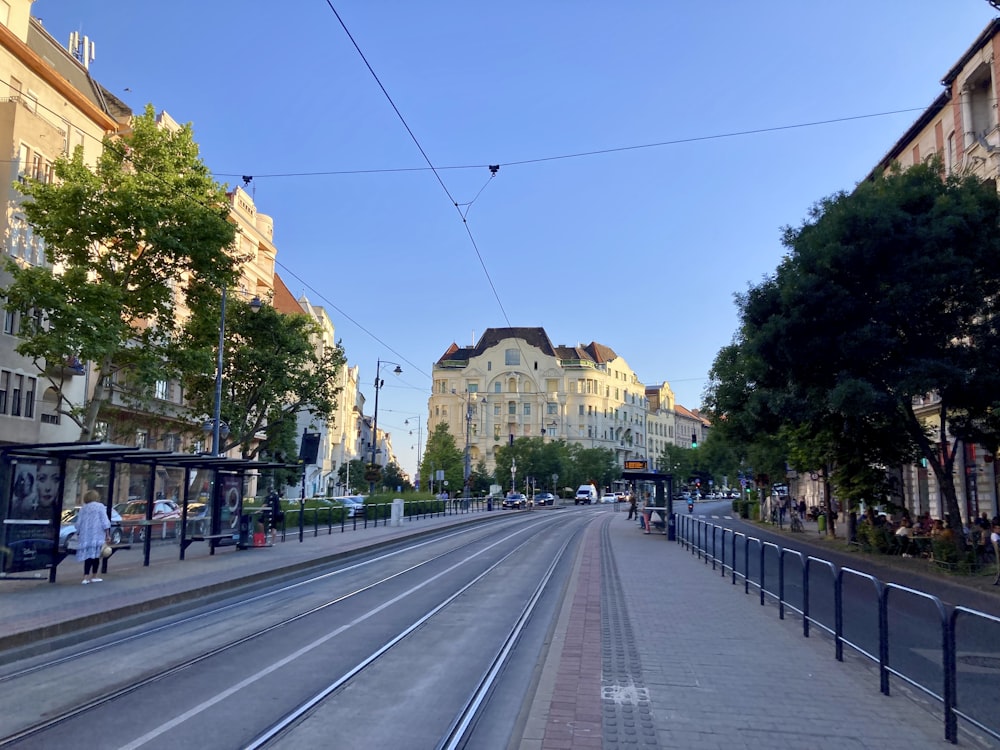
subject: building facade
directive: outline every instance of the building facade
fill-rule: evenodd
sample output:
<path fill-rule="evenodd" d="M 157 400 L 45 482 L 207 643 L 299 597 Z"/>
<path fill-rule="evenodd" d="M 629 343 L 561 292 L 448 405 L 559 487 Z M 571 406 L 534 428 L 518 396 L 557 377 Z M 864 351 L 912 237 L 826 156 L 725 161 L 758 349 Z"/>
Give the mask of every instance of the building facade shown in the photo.
<path fill-rule="evenodd" d="M 933 156 L 940 157 L 947 172 L 975 175 L 981 179 L 997 181 L 1000 176 L 1000 130 L 996 106 L 1000 76 L 1000 19 L 993 19 L 941 80 L 943 90 L 877 164 L 872 174 L 880 173 L 895 165 L 906 167 L 921 163 Z M 955 487 L 965 522 L 985 512 L 992 518 L 1000 513 L 997 465 L 993 455 L 978 445 L 960 444 L 956 452 Z M 901 468 L 901 493 L 911 512 L 918 514 L 929 512 L 933 518 L 941 518 L 945 512 L 941 492 L 933 471 L 918 463 Z M 914 408 L 927 425 L 938 429 L 940 401 L 937 394 L 931 393 L 915 399 Z"/>
<path fill-rule="evenodd" d="M 0 143 L 7 143 L 8 153 L 5 184 L 9 186 L 30 176 L 43 181 L 53 179 L 52 162 L 81 148 L 85 163 L 94 165 L 102 152 L 103 137 L 126 127 L 132 112 L 88 75 L 85 59 L 78 59 L 46 32 L 40 21 L 30 16 L 31 0 L 10 0 L 0 4 Z M 0 300 L 4 324 L 0 334 L 0 443 L 29 443 L 73 441 L 79 437 L 79 427 L 58 413 L 53 389 L 46 389 L 46 380 L 30 360 L 16 353 L 21 322 L 19 311 L 6 309 Z M 12 187 L 7 187 L 5 208 L 0 214 L 4 255 L 24 265 L 46 265 L 45 249 L 41 238 L 33 234 L 23 215 L 21 195 Z M 92 384 L 83 362 L 46 363 L 46 373 L 63 381 L 65 391 L 81 403 Z M 0 269 L 0 286 L 9 283 L 10 277 Z"/>
<path fill-rule="evenodd" d="M 460 347 L 453 343 L 433 367 L 433 389 L 428 404 L 427 435 L 444 422 L 460 447 L 468 446 L 471 466 L 483 461 L 489 473 L 496 469 L 496 449 L 520 437 L 538 437 L 612 451 L 621 467 L 626 460 L 642 459 L 653 468 L 664 443 L 674 440 L 677 434 L 675 402 L 668 383 L 648 390 L 625 360 L 609 347 L 593 342 L 585 346 L 554 346 L 543 328 L 490 328 L 474 346 Z"/>

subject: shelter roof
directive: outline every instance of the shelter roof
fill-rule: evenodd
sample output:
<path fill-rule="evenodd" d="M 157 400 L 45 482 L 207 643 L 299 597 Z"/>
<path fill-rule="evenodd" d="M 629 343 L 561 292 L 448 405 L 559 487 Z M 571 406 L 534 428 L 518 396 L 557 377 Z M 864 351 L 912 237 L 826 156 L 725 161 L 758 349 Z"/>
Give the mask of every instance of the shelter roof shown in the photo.
<path fill-rule="evenodd" d="M 5 446 L 2 450 L 4 458 L 22 458 L 67 460 L 72 459 L 141 464 L 153 464 L 180 468 L 213 469 L 221 471 L 238 472 L 242 471 L 298 468 L 298 464 L 273 463 L 211 455 L 165 451 L 126 446 L 97 441 L 64 443 L 13 445 Z"/>

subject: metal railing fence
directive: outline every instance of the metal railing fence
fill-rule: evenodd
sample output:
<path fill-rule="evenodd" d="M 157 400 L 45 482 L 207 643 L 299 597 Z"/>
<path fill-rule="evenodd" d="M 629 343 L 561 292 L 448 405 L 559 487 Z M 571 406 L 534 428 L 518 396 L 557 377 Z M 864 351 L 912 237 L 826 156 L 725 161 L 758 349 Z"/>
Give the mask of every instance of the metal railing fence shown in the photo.
<path fill-rule="evenodd" d="M 742 580 L 747 595 L 753 586 L 763 606 L 769 598 L 776 603 L 781 620 L 789 610 L 802 616 L 803 636 L 809 638 L 811 627 L 817 627 L 833 639 L 835 659 L 844 661 L 844 646 L 877 666 L 880 692 L 890 695 L 890 677 L 899 679 L 941 704 L 945 739 L 957 744 L 959 718 L 1000 741 L 1000 718 L 995 710 L 1000 703 L 1000 680 L 995 679 L 1000 666 L 1000 618 L 964 606 L 947 607 L 938 597 L 912 588 L 883 582 L 874 576 L 762 540 L 702 518 L 677 515 L 676 542 L 690 550 L 692 555 L 721 570 L 721 577 L 730 576 L 732 585 Z"/>

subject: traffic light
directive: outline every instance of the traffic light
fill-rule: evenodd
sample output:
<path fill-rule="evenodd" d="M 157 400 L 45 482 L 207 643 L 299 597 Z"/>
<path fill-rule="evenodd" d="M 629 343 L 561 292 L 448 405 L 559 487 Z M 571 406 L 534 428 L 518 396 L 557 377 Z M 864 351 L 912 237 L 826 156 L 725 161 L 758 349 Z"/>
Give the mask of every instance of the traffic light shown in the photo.
<path fill-rule="evenodd" d="M 698 446 L 697 433 L 694 431 L 692 431 L 691 440 L 691 447 L 693 448 L 697 448 Z"/>

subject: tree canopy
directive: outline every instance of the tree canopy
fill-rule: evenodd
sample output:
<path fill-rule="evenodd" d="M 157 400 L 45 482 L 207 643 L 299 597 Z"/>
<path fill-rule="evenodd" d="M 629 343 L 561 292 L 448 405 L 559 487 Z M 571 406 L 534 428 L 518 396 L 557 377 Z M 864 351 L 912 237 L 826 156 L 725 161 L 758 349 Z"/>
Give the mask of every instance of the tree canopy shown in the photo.
<path fill-rule="evenodd" d="M 761 435 L 784 442 L 790 460 L 806 463 L 795 468 L 832 467 L 838 491 L 855 499 L 867 492 L 870 499 L 872 476 L 885 477 L 887 468 L 923 457 L 937 477 L 953 527 L 961 528 L 954 482 L 955 441 L 976 440 L 995 452 L 1000 434 L 993 412 L 1000 394 L 1000 338 L 995 309 L 1000 300 L 1000 269 L 995 262 L 1000 245 L 1000 206 L 995 185 L 967 176 L 943 173 L 939 162 L 933 161 L 903 170 L 897 168 L 863 183 L 850 193 L 838 193 L 817 203 L 801 227 L 784 229 L 782 241 L 788 252 L 775 273 L 737 298 L 742 323 L 733 342 L 716 357 L 706 398 L 714 423 L 738 443 L 755 444 Z M 929 416 L 923 403 L 937 404 Z"/>
<path fill-rule="evenodd" d="M 166 357 L 185 298 L 184 280 L 194 276 L 218 287 L 234 281 L 234 259 L 227 252 L 234 240 L 235 227 L 227 219 L 229 209 L 224 188 L 213 180 L 200 158 L 189 125 L 175 131 L 160 127 L 150 105 L 121 137 L 106 136 L 101 155 L 93 169 L 84 163 L 82 148 L 54 162 L 52 183 L 29 179 L 15 186 L 24 196 L 23 211 L 35 234 L 44 239 L 48 266 L 31 267 L 12 259 L 6 266 L 14 279 L 3 291 L 9 306 L 26 313 L 17 352 L 32 359 L 58 397 L 58 412 L 81 426 L 80 440 L 90 440 L 101 407 L 109 399 L 112 380 L 121 396 L 140 402 L 149 397 L 154 381 L 164 379 Z M 79 359 L 96 367 L 92 399 L 82 404 L 72 402 L 59 364 Z"/>
<path fill-rule="evenodd" d="M 298 413 L 305 412 L 318 421 L 330 420 L 336 408 L 341 370 L 346 360 L 341 344 L 316 348 L 320 331 L 317 325 L 307 314 L 282 314 L 266 303 L 256 309 L 237 293 L 231 293 L 226 304 L 221 409 L 221 418 L 230 428 L 229 436 L 222 443 L 221 453 L 239 445 L 243 458 L 254 458 L 263 450 L 273 457 L 279 450 L 294 456 Z M 192 294 L 192 311 L 172 355 L 182 373 L 188 405 L 193 414 L 211 415 L 214 409 L 215 387 L 215 361 L 218 344 L 220 294 L 202 290 L 201 294 Z"/>

